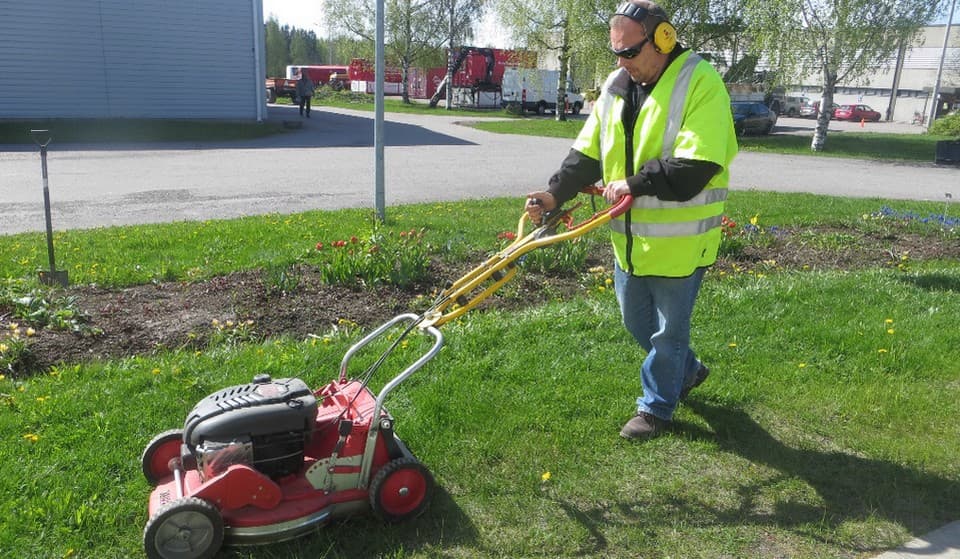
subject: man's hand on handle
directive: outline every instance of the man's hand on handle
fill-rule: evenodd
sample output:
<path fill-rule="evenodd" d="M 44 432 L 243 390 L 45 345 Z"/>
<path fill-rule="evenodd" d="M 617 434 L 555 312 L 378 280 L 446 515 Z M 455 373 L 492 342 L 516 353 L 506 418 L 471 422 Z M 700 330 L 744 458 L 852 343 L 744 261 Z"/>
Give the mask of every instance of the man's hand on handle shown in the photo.
<path fill-rule="evenodd" d="M 626 181 L 621 179 L 609 182 L 603 190 L 603 194 L 604 198 L 609 204 L 614 205 L 624 196 L 631 194 L 630 188 Z"/>
<path fill-rule="evenodd" d="M 556 208 L 556 200 L 551 193 L 544 191 L 539 191 L 527 194 L 527 201 L 525 206 L 525 210 L 532 223 L 537 224 L 542 223 L 543 215 L 548 212 Z"/>

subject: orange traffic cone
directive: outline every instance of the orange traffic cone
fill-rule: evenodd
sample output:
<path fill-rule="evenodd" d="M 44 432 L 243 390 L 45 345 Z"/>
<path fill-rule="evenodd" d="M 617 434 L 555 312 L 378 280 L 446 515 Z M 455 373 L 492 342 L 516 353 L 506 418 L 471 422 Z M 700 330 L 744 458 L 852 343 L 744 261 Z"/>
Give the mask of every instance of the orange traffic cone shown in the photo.
<path fill-rule="evenodd" d="M 863 118 L 861 118 L 860 125 L 860 126 L 862 129 L 865 125 L 865 119 Z"/>

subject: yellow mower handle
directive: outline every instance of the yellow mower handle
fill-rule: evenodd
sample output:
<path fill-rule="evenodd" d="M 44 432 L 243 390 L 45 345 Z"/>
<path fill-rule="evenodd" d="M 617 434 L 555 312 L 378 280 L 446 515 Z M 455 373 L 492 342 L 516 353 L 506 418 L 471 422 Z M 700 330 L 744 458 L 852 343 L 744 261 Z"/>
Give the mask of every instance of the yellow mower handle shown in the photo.
<path fill-rule="evenodd" d="M 532 250 L 559 242 L 579 237 L 607 223 L 613 218 L 625 213 L 632 206 L 633 196 L 625 195 L 612 206 L 577 224 L 572 224 L 572 212 L 580 207 L 579 203 L 567 209 L 557 209 L 540 225 L 529 232 L 523 233 L 529 218 L 527 212 L 522 213 L 518 223 L 516 238 L 506 247 L 454 282 L 441 293 L 433 307 L 424 313 L 423 319 L 417 327 L 439 326 L 468 312 L 510 280 L 517 273 L 516 260 Z M 602 187 L 589 187 L 582 192 L 593 194 L 602 194 Z M 567 230 L 561 233 L 550 233 L 562 222 Z"/>

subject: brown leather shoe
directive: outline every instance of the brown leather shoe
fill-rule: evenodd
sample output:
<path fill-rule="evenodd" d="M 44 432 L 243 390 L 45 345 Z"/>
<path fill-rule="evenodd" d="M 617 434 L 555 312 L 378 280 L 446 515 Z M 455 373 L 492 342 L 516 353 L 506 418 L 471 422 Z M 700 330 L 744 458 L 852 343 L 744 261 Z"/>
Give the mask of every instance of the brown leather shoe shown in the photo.
<path fill-rule="evenodd" d="M 692 390 L 704 382 L 710 373 L 709 369 L 701 363 L 692 383 L 684 387 L 683 388 L 679 396 L 679 400 L 684 400 Z"/>
<path fill-rule="evenodd" d="M 653 438 L 658 436 L 668 429 L 670 422 L 662 419 L 646 412 L 639 412 L 625 424 L 620 433 L 623 438 L 634 440 L 644 440 Z"/>

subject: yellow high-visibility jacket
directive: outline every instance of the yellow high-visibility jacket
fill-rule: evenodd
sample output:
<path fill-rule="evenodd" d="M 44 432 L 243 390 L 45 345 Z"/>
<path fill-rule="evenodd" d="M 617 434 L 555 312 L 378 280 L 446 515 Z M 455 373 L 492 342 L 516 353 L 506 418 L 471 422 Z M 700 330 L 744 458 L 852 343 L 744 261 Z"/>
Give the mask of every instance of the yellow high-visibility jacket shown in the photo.
<path fill-rule="evenodd" d="M 611 221 L 612 240 L 618 265 L 636 275 L 686 277 L 699 267 L 715 263 L 721 237 L 721 221 L 726 200 L 730 165 L 738 150 L 729 96 L 721 77 L 711 65 L 689 50 L 673 59 L 643 102 L 632 130 L 625 130 L 622 116 L 630 78 L 624 69 L 615 70 L 606 81 L 592 111 L 572 148 L 601 163 L 603 183 L 626 178 L 652 159 L 680 158 L 713 162 L 721 167 L 700 193 L 687 201 L 666 201 L 653 196 L 636 196 L 631 210 Z"/>

